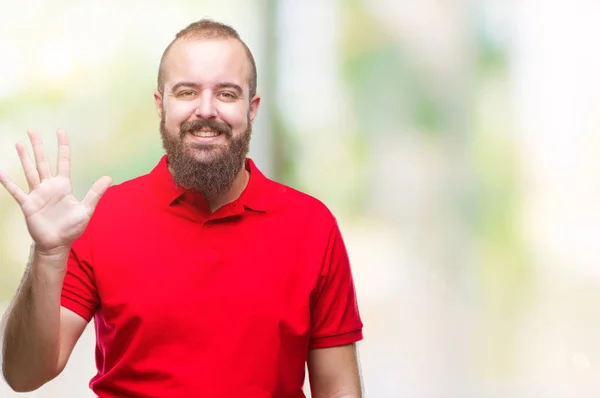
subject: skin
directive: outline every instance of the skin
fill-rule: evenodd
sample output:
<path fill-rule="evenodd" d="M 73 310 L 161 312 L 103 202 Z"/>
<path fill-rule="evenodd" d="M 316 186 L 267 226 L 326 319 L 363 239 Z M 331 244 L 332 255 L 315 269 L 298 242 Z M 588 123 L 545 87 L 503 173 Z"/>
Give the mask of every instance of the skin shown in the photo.
<path fill-rule="evenodd" d="M 27 132 L 33 148 L 35 163 L 21 143 L 16 146 L 29 186 L 29 193 L 22 192 L 5 173 L 0 172 L 0 182 L 18 203 L 25 217 L 28 229 L 34 242 L 26 273 L 6 317 L 6 330 L 4 334 L 4 377 L 15 391 L 24 392 L 35 390 L 62 372 L 76 343 L 87 325 L 87 321 L 69 310 L 60 307 L 60 297 L 71 243 L 83 233 L 98 202 L 111 183 L 110 177 L 103 177 L 96 182 L 81 202 L 73 196 L 70 178 L 70 150 L 66 133 L 61 130 L 57 134 L 59 149 L 57 175 L 51 175 L 49 162 L 39 135 L 33 131 Z M 180 40 L 172 46 L 165 65 L 165 84 L 163 92 L 154 91 L 154 100 L 159 117 L 164 118 L 166 133 L 180 138 L 180 126 L 186 121 L 209 120 L 230 125 L 232 137 L 244 134 L 255 118 L 260 105 L 260 96 L 249 97 L 248 82 L 251 68 L 242 45 L 234 39 L 216 40 Z M 313 398 L 339 398 L 362 397 L 355 344 L 339 347 L 309 350 L 308 366 Z M 225 135 L 212 138 L 198 138 L 188 134 L 183 137 L 182 146 L 197 162 L 210 162 L 230 145 Z M 212 211 L 238 198 L 248 183 L 249 174 L 242 166 L 229 189 L 208 201 Z"/>
<path fill-rule="evenodd" d="M 58 375 L 65 366 L 71 352 L 87 323 L 83 318 L 60 306 L 60 298 L 70 246 L 83 233 L 98 202 L 111 183 L 110 177 L 103 177 L 95 183 L 81 202 L 73 196 L 70 178 L 70 150 L 66 133 L 60 129 L 57 134 L 59 149 L 56 175 L 51 174 L 50 163 L 39 135 L 31 129 L 28 133 L 33 150 L 35 163 L 22 144 L 17 144 L 17 150 L 29 187 L 29 193 L 25 193 L 5 174 L 0 171 L 0 182 L 19 204 L 25 218 L 28 230 L 33 241 L 30 258 L 23 280 L 6 314 L 3 341 L 3 375 L 13 390 L 20 392 L 33 391 Z"/>
<path fill-rule="evenodd" d="M 342 346 L 309 350 L 307 365 L 312 398 L 358 398 L 362 397 L 361 379 L 359 371 L 356 344 Z"/>
<path fill-rule="evenodd" d="M 251 67 L 241 43 L 233 38 L 219 40 L 180 40 L 172 46 L 165 63 L 165 84 L 162 95 L 157 89 L 154 94 L 156 109 L 160 118 L 164 116 L 166 132 L 172 136 L 178 136 L 182 122 L 198 120 L 208 120 L 226 124 L 230 126 L 234 137 L 241 135 L 248 129 L 248 123 L 253 123 L 259 108 L 261 99 L 259 95 L 249 98 L 249 82 Z M 215 151 L 226 151 L 229 144 L 225 136 L 203 139 L 187 134 L 183 140 L 187 151 L 199 162 L 209 162 L 216 156 Z M 207 198 L 210 207 L 213 211 L 237 198 L 248 184 L 249 173 L 242 167 L 233 182 L 230 189 L 214 198 Z M 206 149 L 210 146 L 218 146 L 216 150 Z"/>

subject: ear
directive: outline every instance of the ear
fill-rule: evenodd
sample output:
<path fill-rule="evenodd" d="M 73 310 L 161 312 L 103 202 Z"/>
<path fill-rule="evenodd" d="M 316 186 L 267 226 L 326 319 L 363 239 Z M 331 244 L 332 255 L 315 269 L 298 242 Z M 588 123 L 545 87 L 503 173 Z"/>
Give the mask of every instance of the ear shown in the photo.
<path fill-rule="evenodd" d="M 254 96 L 250 102 L 249 113 L 251 123 L 252 122 L 253 122 L 257 114 L 259 108 L 260 106 L 261 98 L 258 94 Z"/>
<path fill-rule="evenodd" d="M 159 118 L 162 118 L 163 108 L 164 110 L 163 98 L 161 94 L 158 90 L 154 90 L 154 97 L 156 110 L 158 114 Z"/>

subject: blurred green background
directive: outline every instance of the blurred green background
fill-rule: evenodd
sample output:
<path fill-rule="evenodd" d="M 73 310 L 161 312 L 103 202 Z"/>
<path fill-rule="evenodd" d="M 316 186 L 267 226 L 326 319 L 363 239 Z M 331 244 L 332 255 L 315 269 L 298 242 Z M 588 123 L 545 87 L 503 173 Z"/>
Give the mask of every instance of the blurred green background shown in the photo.
<path fill-rule="evenodd" d="M 596 397 L 600 392 L 600 318 L 594 304 L 600 299 L 600 249 L 595 239 L 600 235 L 598 144 L 600 85 L 600 57 L 594 49 L 600 5 L 585 1 L 421 0 L 392 0 L 130 1 L 24 0 L 4 3 L 0 22 L 0 167 L 25 187 L 14 144 L 26 140 L 26 128 L 38 129 L 55 157 L 55 129 L 66 128 L 72 144 L 74 189 L 80 198 L 101 175 L 109 175 L 118 183 L 152 170 L 162 153 L 152 95 L 160 55 L 177 31 L 193 21 L 207 16 L 233 25 L 254 52 L 258 68 L 258 90 L 264 99 L 254 129 L 251 155 L 267 176 L 321 198 L 338 217 L 352 259 L 366 339 L 359 345 L 366 396 L 384 398 Z M 0 303 L 9 304 L 23 272 L 30 242 L 19 208 L 4 191 L 0 195 Z M 94 338 L 91 326 L 84 334 L 63 374 L 37 392 L 18 396 L 45 397 L 92 397 L 87 385 L 94 372 Z M 0 397 L 17 397 L 0 382 Z"/>

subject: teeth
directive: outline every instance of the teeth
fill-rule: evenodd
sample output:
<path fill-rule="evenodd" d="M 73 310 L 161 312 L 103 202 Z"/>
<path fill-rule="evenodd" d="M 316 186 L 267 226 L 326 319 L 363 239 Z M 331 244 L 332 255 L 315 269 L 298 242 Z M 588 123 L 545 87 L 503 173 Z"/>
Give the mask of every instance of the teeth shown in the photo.
<path fill-rule="evenodd" d="M 196 131 L 191 134 L 197 137 L 204 137 L 202 138 L 214 137 L 218 135 L 219 135 L 219 133 L 214 131 Z"/>

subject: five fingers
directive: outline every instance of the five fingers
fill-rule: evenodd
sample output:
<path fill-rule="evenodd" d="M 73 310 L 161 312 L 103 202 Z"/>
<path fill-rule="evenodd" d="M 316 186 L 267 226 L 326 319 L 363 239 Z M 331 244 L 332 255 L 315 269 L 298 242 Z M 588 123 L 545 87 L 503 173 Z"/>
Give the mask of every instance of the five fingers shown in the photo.
<path fill-rule="evenodd" d="M 34 189 L 45 180 L 52 177 L 50 163 L 43 146 L 43 143 L 39 135 L 33 130 L 28 130 L 28 135 L 32 145 L 34 154 L 35 163 L 22 143 L 16 145 L 17 150 L 30 190 Z M 57 174 L 69 178 L 70 176 L 70 149 L 67 134 L 63 129 L 57 130 L 58 147 Z M 100 199 L 112 183 L 111 177 L 103 177 L 96 181 L 93 185 L 84 198 L 83 202 L 92 214 Z M 16 185 L 7 175 L 0 171 L 0 182 L 11 195 L 22 205 L 27 200 L 27 194 Z"/>
<path fill-rule="evenodd" d="M 43 180 L 52 177 L 50 163 L 39 134 L 30 128 L 27 133 L 33 149 L 35 162 L 23 144 L 20 143 L 16 145 L 16 150 L 26 178 L 28 186 L 30 191 L 34 190 Z M 70 176 L 70 149 L 67 135 L 64 130 L 60 129 L 57 131 L 58 147 L 57 174 L 69 178 Z M 0 182 L 5 188 L 18 202 L 22 204 L 27 195 L 5 174 L 0 172 Z"/>

